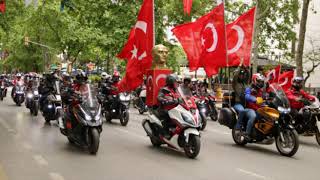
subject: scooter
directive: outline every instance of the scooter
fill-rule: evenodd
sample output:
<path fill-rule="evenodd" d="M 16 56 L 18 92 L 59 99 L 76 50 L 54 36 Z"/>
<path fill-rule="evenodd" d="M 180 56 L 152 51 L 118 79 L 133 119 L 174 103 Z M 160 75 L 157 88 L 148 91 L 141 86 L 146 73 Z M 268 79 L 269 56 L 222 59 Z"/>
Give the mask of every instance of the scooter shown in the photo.
<path fill-rule="evenodd" d="M 0 99 L 2 102 L 5 97 L 6 97 L 7 89 L 6 82 L 5 84 L 4 79 L 1 83 L 0 92 Z"/>
<path fill-rule="evenodd" d="M 200 117 L 198 110 L 196 108 L 194 114 L 191 112 L 186 98 L 184 98 L 179 100 L 179 104 L 175 107 L 168 111 L 168 115 L 170 119 L 172 124 L 165 128 L 161 119 L 163 119 L 156 109 L 153 114 L 148 114 L 149 118 L 143 120 L 142 125 L 147 135 L 150 139 L 153 146 L 159 147 L 163 144 L 166 144 L 170 147 L 180 151 L 184 151 L 187 157 L 192 158 L 196 158 L 200 151 L 201 142 L 200 141 L 200 132 L 199 132 L 201 124 Z M 173 141 L 174 137 L 177 137 L 177 146 Z M 181 90 L 179 90 L 181 97 L 185 97 Z M 166 129 L 169 128 L 169 130 Z"/>
<path fill-rule="evenodd" d="M 128 124 L 129 120 L 129 109 L 131 97 L 130 94 L 125 92 L 126 93 L 121 93 L 117 95 L 113 95 L 111 100 L 109 101 L 105 99 L 102 104 L 103 104 L 104 113 L 106 121 L 110 122 L 113 119 L 120 119 L 120 122 L 122 126 L 126 126 Z"/>
<path fill-rule="evenodd" d="M 65 107 L 65 113 L 63 122 L 63 126 L 60 126 L 61 133 L 67 137 L 70 143 L 74 143 L 80 146 L 88 149 L 91 154 L 95 154 L 98 152 L 100 141 L 100 134 L 102 131 L 101 105 L 99 103 L 95 92 L 93 87 L 89 84 L 85 84 L 80 87 L 80 93 L 78 96 L 68 100 L 69 106 L 71 108 Z"/>
<path fill-rule="evenodd" d="M 21 106 L 21 105 L 25 100 L 25 87 L 23 83 L 24 82 L 18 82 L 18 83 L 15 87 L 15 92 L 13 92 L 13 99 L 17 106 Z"/>
<path fill-rule="evenodd" d="M 139 113 L 139 114 L 143 114 L 143 113 L 148 111 L 148 106 L 146 104 L 146 88 L 143 88 L 139 95 L 138 100 L 137 106 Z"/>
<path fill-rule="evenodd" d="M 39 107 L 39 102 L 40 96 L 38 91 L 37 88 L 33 88 L 31 91 L 27 92 L 26 103 L 25 101 L 26 107 L 30 110 L 30 114 L 34 116 L 37 116 L 38 115 Z"/>

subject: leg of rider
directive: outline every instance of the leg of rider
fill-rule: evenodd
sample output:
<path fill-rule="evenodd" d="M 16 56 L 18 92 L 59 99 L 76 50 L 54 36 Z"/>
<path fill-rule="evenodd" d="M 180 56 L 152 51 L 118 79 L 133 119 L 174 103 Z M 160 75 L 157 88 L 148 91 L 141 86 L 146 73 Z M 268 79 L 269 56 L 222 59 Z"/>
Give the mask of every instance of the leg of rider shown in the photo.
<path fill-rule="evenodd" d="M 254 122 L 256 118 L 256 116 L 257 116 L 255 111 L 251 109 L 247 109 L 245 110 L 246 112 L 246 116 L 248 119 L 246 131 L 246 134 L 250 136 L 254 123 Z"/>
<path fill-rule="evenodd" d="M 234 108 L 237 112 L 239 115 L 239 119 L 237 123 L 235 128 L 237 129 L 241 129 L 242 124 L 243 126 L 244 113 L 244 109 L 243 105 L 239 104 L 235 104 L 234 107 Z"/>

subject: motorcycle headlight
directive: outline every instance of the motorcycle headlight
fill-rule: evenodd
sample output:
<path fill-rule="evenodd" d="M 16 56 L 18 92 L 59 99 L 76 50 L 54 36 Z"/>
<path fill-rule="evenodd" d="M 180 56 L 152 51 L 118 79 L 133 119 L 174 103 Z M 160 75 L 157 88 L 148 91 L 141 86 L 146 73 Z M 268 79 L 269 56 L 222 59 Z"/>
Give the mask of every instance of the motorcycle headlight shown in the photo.
<path fill-rule="evenodd" d="M 35 94 L 33 95 L 37 95 L 35 96 L 39 95 L 39 92 L 37 91 L 32 92 Z"/>
<path fill-rule="evenodd" d="M 53 105 L 49 104 L 48 107 L 49 109 L 53 108 Z"/>
<path fill-rule="evenodd" d="M 122 95 L 119 96 L 120 101 L 126 101 L 126 96 Z"/>
<path fill-rule="evenodd" d="M 96 115 L 94 119 L 97 121 L 99 121 L 101 118 L 101 107 L 99 107 L 98 113 Z"/>
<path fill-rule="evenodd" d="M 84 112 L 85 118 L 87 121 L 91 121 L 92 119 L 93 118 L 89 115 L 85 113 Z"/>
<path fill-rule="evenodd" d="M 126 101 L 130 101 L 131 98 L 130 95 L 126 96 L 125 99 Z"/>
<path fill-rule="evenodd" d="M 186 122 L 194 125 L 194 122 L 192 117 L 187 114 L 181 113 L 183 114 L 181 114 L 184 121 Z"/>
<path fill-rule="evenodd" d="M 202 108 L 201 111 L 202 113 L 206 113 L 206 109 L 204 108 Z"/>
<path fill-rule="evenodd" d="M 282 113 L 288 113 L 292 110 L 290 108 L 286 108 L 279 106 L 278 109 L 279 112 Z"/>
<path fill-rule="evenodd" d="M 56 95 L 56 99 L 57 101 L 61 101 L 61 96 L 60 95 Z"/>
<path fill-rule="evenodd" d="M 29 93 L 27 95 L 28 98 L 32 98 L 33 96 L 33 94 Z"/>

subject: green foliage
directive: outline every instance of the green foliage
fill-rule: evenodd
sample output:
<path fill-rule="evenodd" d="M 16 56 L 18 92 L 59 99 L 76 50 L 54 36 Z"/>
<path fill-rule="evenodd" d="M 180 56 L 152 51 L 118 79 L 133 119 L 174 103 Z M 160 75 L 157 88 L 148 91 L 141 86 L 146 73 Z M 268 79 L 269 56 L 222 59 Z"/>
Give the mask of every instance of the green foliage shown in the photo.
<path fill-rule="evenodd" d="M 98 75 L 90 75 L 89 78 L 88 78 L 91 83 L 98 83 L 101 79 L 102 78 Z"/>

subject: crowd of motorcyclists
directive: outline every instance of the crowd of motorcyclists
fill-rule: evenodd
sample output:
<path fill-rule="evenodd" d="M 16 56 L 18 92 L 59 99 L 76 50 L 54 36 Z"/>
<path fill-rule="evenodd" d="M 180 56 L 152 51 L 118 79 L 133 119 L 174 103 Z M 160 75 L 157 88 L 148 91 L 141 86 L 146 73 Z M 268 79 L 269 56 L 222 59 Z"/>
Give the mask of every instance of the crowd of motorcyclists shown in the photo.
<path fill-rule="evenodd" d="M 61 71 L 56 67 L 52 67 L 50 73 L 40 75 L 32 72 L 26 74 L 16 73 L 11 81 L 7 75 L 0 75 L 1 90 L 0 95 L 2 100 L 6 95 L 8 86 L 13 85 L 11 95 L 13 100 L 19 106 L 25 101 L 32 115 L 36 115 L 39 109 L 47 122 L 57 120 L 62 134 L 66 135 L 69 141 L 88 147 L 91 153 L 96 153 L 99 143 L 93 138 L 98 138 L 102 130 L 102 124 L 101 115 L 107 120 L 120 119 L 121 125 L 126 126 L 129 120 L 129 108 L 131 99 L 129 93 L 119 93 L 117 86 L 121 78 L 119 72 L 115 71 L 112 75 L 102 71 L 99 83 L 94 85 L 89 82 L 87 74 L 83 71 L 78 71 L 72 75 Z M 172 136 L 180 133 L 182 129 L 193 128 L 203 130 L 206 125 L 207 117 L 217 121 L 218 115 L 214 91 L 209 90 L 209 84 L 205 81 L 200 81 L 187 75 L 182 78 L 174 74 L 170 74 L 166 78 L 165 86 L 161 88 L 158 94 L 158 104 L 151 107 L 146 106 L 146 81 L 132 93 L 135 97 L 132 101 L 141 114 L 148 111 L 158 119 L 162 130 L 154 131 L 159 127 L 151 127 L 152 133 L 144 126 L 151 141 L 155 145 L 167 144 L 173 146 L 169 141 Z M 279 108 L 272 107 L 269 102 L 275 99 L 274 88 L 279 87 L 269 83 L 263 74 L 258 73 L 251 75 L 249 69 L 245 67 L 240 67 L 235 71 L 232 83 L 232 93 L 228 93 L 229 98 L 227 104 L 235 110 L 237 120 L 233 128 L 235 133 L 240 134 L 246 142 L 258 141 L 254 129 L 258 128 L 256 123 L 265 117 L 259 112 L 263 109 L 267 111 L 272 111 L 266 107 L 273 108 L 280 112 Z M 309 120 L 314 116 L 311 110 L 306 108 L 317 102 L 317 98 L 306 93 L 303 89 L 304 81 L 303 77 L 294 77 L 291 88 L 285 91 L 283 95 L 288 99 L 290 105 L 289 114 L 291 118 L 290 122 L 297 130 L 299 134 L 307 133 L 316 135 L 318 143 L 320 144 L 320 132 L 316 122 Z M 182 120 L 191 124 L 187 125 L 177 123 L 177 119 L 172 117 L 174 114 L 173 109 L 180 111 L 182 106 L 192 117 L 190 121 L 184 112 L 180 112 Z M 186 142 L 182 143 L 178 138 L 180 147 L 186 147 L 189 136 L 184 138 Z M 194 157 L 200 152 L 192 153 L 190 149 L 188 157 Z M 189 132 L 191 137 L 197 136 L 197 132 Z M 82 129 L 87 134 L 81 135 Z"/>

